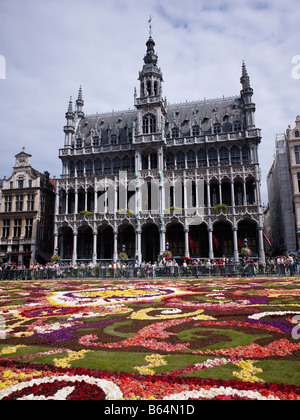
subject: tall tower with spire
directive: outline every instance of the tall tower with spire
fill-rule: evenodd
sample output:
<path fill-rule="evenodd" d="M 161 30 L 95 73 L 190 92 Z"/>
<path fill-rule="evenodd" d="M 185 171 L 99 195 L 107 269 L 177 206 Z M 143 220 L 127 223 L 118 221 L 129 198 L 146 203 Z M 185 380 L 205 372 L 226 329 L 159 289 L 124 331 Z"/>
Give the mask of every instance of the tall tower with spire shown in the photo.
<path fill-rule="evenodd" d="M 147 49 L 142 70 L 139 74 L 140 88 L 140 93 L 138 98 L 135 90 L 135 106 L 138 111 L 138 115 L 137 130 L 135 138 L 135 142 L 138 144 L 142 136 L 158 134 L 163 134 L 164 119 L 166 115 L 166 102 L 163 98 L 162 93 L 163 74 L 161 70 L 157 65 L 158 61 L 158 57 L 155 51 L 155 43 L 152 37 L 152 32 L 150 29 L 150 36 L 146 44 Z M 147 140 L 151 141 L 153 140 L 150 136 Z"/>

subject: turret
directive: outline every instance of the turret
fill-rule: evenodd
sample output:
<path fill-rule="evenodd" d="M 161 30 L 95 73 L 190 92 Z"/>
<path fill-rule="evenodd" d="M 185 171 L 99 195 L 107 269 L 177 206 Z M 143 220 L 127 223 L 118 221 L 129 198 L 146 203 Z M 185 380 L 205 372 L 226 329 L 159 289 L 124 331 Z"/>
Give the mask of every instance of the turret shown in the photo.
<path fill-rule="evenodd" d="M 254 103 L 252 103 L 252 97 L 254 92 L 251 86 L 250 80 L 245 63 L 246 62 L 243 62 L 242 69 L 242 76 L 240 80 L 241 84 L 242 84 L 241 97 L 243 99 L 244 103 L 245 129 L 251 129 L 255 128 L 255 113 L 256 107 Z"/>
<path fill-rule="evenodd" d="M 73 106 L 72 97 L 70 97 L 70 99 L 67 112 L 65 115 L 67 120 L 67 124 L 64 128 L 65 136 L 65 147 L 71 146 L 72 144 L 72 136 L 73 136 L 75 132 L 75 128 L 74 123 L 75 115 L 73 111 Z"/>
<path fill-rule="evenodd" d="M 84 118 L 84 114 L 83 109 L 84 104 L 82 92 L 82 88 L 80 85 L 78 96 L 78 98 L 76 102 L 77 110 L 77 114 L 79 118 Z"/>

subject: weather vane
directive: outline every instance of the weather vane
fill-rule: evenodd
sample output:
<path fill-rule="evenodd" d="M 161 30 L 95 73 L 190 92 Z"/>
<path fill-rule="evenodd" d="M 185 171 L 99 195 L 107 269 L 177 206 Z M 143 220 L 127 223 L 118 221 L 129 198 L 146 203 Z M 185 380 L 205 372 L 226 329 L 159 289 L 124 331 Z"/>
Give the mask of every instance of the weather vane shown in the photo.
<path fill-rule="evenodd" d="M 152 17 L 150 14 L 150 18 L 148 22 L 149 24 L 149 33 L 151 39 L 152 36 Z"/>

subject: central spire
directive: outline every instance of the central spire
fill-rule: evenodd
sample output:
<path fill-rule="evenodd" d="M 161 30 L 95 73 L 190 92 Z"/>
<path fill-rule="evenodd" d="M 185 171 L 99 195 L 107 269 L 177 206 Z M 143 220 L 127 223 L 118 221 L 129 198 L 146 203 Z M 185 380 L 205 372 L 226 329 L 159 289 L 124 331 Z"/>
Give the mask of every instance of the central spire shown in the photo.
<path fill-rule="evenodd" d="M 149 38 L 146 44 L 147 48 L 147 52 L 145 57 L 144 58 L 144 63 L 147 65 L 151 65 L 155 66 L 157 65 L 158 57 L 155 53 L 154 46 L 155 48 L 155 43 L 152 37 L 152 17 L 150 14 L 150 18 L 148 22 L 149 24 Z"/>

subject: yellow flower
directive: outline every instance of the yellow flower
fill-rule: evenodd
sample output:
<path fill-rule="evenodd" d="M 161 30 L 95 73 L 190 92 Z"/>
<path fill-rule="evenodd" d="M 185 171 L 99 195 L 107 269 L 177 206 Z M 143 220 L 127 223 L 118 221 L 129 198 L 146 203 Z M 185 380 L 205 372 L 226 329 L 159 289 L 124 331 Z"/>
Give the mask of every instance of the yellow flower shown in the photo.
<path fill-rule="evenodd" d="M 165 356 L 157 355 L 153 354 L 149 356 L 144 357 L 146 358 L 145 359 L 149 364 L 150 365 L 139 367 L 134 367 L 134 369 L 138 370 L 138 372 L 142 375 L 151 375 L 151 376 L 155 375 L 155 371 L 150 368 L 166 365 L 167 365 L 167 362 L 164 360 Z"/>
<path fill-rule="evenodd" d="M 216 319 L 205 315 L 202 315 L 204 311 L 202 310 L 197 310 L 196 312 L 188 313 L 182 313 L 173 315 L 171 314 L 166 314 L 152 315 L 154 316 L 148 315 L 149 312 L 158 311 L 158 310 L 162 312 L 169 309 L 170 308 L 159 308 L 161 309 L 146 308 L 131 314 L 130 318 L 136 320 L 153 320 L 178 319 L 183 318 L 196 317 L 196 319 L 205 320 L 212 320 Z"/>
<path fill-rule="evenodd" d="M 53 359 L 53 363 L 54 362 L 56 367 L 66 368 L 70 368 L 71 366 L 70 362 L 81 359 L 83 359 L 87 353 L 92 352 L 89 350 L 82 350 L 78 352 L 71 352 L 67 358 L 56 359 L 58 358 Z"/>
<path fill-rule="evenodd" d="M 19 348 L 23 348 L 27 346 L 23 345 L 18 345 L 16 346 L 9 346 L 4 348 L 0 351 L 0 355 L 5 355 L 15 353 Z"/>
<path fill-rule="evenodd" d="M 233 372 L 233 376 L 234 376 L 241 380 L 253 383 L 259 382 L 260 383 L 264 383 L 265 381 L 261 379 L 254 375 L 256 373 L 263 373 L 263 370 L 254 366 L 254 362 L 250 360 L 245 361 L 245 360 L 242 361 L 234 364 L 242 369 L 240 372 Z"/>

